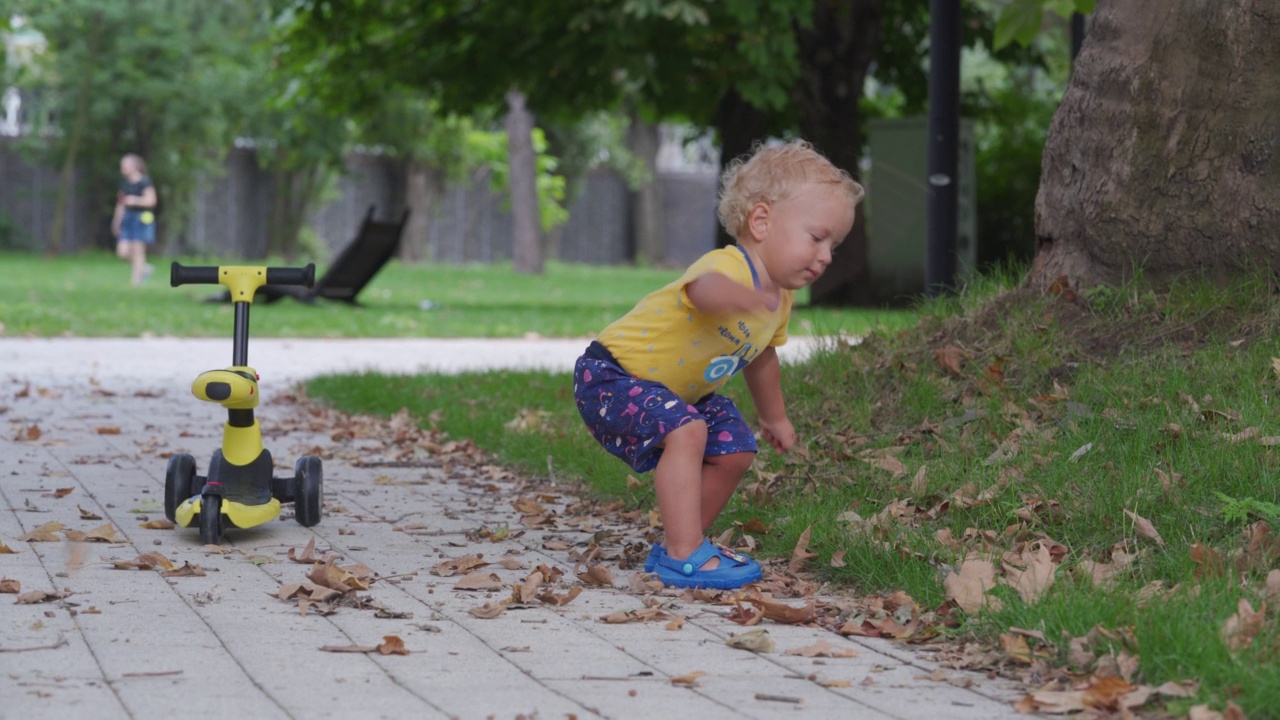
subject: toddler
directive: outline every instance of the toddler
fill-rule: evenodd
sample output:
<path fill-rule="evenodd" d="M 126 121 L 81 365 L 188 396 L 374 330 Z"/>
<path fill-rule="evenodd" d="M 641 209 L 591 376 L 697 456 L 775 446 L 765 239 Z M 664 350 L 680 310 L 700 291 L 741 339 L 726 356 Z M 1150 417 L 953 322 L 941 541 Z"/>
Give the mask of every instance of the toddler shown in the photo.
<path fill-rule="evenodd" d="M 689 267 L 681 278 L 643 298 L 630 312 L 604 329 L 576 363 L 574 392 L 578 410 L 597 442 L 640 474 L 653 469 L 656 495 L 665 532 L 664 543 L 654 545 L 644 566 L 670 586 L 734 588 L 762 578 L 759 562 L 710 543 L 705 536 L 751 465 L 758 449 L 756 437 L 732 401 L 717 392 L 735 373 L 742 372 L 758 411 L 761 437 L 781 453 L 792 449 L 797 436 L 786 412 L 780 384 L 780 365 L 775 348 L 784 344 L 795 290 L 813 283 L 830 264 L 833 252 L 850 231 L 863 188 L 804 141 L 758 147 L 751 156 L 733 161 L 722 175 L 718 219 L 738 244 L 709 252 Z"/>

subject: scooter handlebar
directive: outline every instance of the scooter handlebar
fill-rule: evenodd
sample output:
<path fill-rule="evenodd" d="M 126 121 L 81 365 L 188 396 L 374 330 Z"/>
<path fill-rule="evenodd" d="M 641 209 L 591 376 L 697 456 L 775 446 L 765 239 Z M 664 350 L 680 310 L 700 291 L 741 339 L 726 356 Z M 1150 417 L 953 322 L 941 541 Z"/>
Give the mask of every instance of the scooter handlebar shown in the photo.
<path fill-rule="evenodd" d="M 313 287 L 315 280 L 315 263 L 309 263 L 305 266 L 289 268 L 283 267 L 267 267 L 267 284 L 278 285 L 297 285 L 309 288 Z"/>
<path fill-rule="evenodd" d="M 265 267 L 266 283 L 274 285 L 297 285 L 309 288 L 314 287 L 315 277 L 315 263 L 309 263 L 303 267 Z M 175 261 L 171 265 L 170 283 L 172 287 L 188 284 L 220 284 L 219 266 L 184 266 Z"/>

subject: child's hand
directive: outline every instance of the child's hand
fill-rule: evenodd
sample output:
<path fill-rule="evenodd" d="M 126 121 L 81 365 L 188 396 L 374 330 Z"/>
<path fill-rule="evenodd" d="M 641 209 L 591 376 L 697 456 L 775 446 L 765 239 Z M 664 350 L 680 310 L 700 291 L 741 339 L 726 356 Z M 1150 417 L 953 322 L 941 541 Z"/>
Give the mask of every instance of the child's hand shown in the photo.
<path fill-rule="evenodd" d="M 774 422 L 762 422 L 762 438 L 780 453 L 786 453 L 795 445 L 797 437 L 791 422 L 786 417 L 780 421 Z"/>

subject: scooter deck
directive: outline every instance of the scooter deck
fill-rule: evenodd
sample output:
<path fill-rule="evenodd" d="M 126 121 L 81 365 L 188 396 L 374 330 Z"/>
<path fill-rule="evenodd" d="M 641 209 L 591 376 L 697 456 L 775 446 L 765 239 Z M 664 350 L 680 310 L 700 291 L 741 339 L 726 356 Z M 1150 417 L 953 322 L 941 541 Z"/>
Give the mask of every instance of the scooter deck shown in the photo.
<path fill-rule="evenodd" d="M 266 523 L 278 517 L 281 512 L 281 503 L 274 497 L 267 502 L 257 505 L 249 505 L 223 498 L 221 512 L 230 527 L 245 529 Z M 201 509 L 201 496 L 192 496 L 179 505 L 175 513 L 175 522 L 182 527 L 189 527 L 195 522 Z"/>

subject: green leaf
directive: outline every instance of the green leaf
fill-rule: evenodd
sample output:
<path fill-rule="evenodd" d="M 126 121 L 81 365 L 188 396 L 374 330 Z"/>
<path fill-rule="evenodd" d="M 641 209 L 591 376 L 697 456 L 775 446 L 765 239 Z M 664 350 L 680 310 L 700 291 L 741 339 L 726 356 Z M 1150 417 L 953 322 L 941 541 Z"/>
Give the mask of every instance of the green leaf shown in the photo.
<path fill-rule="evenodd" d="M 1014 41 L 1024 46 L 1029 45 L 1039 31 L 1043 20 L 1044 8 L 1041 0 L 1015 0 L 1000 12 L 996 22 L 994 37 L 994 49 L 998 50 Z"/>

